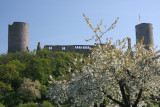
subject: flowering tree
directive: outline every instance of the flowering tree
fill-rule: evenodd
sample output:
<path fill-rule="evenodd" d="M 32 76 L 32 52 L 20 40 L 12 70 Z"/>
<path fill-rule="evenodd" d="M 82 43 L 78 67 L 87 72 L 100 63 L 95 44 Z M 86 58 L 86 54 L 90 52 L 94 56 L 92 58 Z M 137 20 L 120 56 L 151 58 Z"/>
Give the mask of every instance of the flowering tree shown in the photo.
<path fill-rule="evenodd" d="M 160 82 L 159 63 L 158 61 L 159 57 L 158 52 L 156 52 L 152 45 L 149 49 L 150 50 L 146 50 L 141 42 L 134 46 L 133 49 L 126 49 L 127 38 L 122 40 L 123 41 L 118 40 L 113 46 L 112 44 L 112 40 L 107 40 L 105 44 L 101 44 L 101 38 L 103 34 L 115 27 L 116 22 L 108 29 L 103 33 L 101 29 L 102 22 L 97 28 L 93 28 L 93 27 L 90 23 L 89 19 L 84 15 L 87 22 L 91 28 L 95 33 L 96 41 L 100 40 L 100 44 L 96 44 L 96 47 L 92 51 L 91 57 L 89 59 L 87 66 L 83 67 L 82 72 L 76 71 L 74 72 L 70 81 L 55 81 L 50 75 L 51 83 L 55 85 L 50 88 L 47 95 L 50 99 L 54 99 L 56 103 L 62 103 L 67 100 L 70 100 L 73 104 L 73 106 L 80 106 L 84 107 L 95 106 L 99 106 L 104 107 L 106 99 L 108 101 L 108 105 L 115 103 L 123 107 L 137 107 L 140 102 L 150 100 L 151 95 L 157 96 L 160 88 Z M 99 30 L 100 34 L 97 33 Z M 93 37 L 92 39 L 94 39 L 94 35 Z"/>
<path fill-rule="evenodd" d="M 32 101 L 40 98 L 41 96 L 39 89 L 40 91 L 40 84 L 38 80 L 37 79 L 34 83 L 30 78 L 25 78 L 23 82 L 23 84 L 21 84 L 21 86 L 18 91 L 19 96 L 23 99 L 24 99 L 25 102 Z"/>

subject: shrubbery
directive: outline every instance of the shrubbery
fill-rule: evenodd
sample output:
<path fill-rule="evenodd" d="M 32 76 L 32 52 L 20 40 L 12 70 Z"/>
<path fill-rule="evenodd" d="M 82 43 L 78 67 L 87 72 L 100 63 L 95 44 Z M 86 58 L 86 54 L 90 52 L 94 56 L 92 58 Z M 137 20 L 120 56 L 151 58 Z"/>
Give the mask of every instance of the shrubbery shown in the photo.
<path fill-rule="evenodd" d="M 21 104 L 18 106 L 16 107 L 38 107 L 38 104 L 34 103 L 35 102 L 31 102 L 29 103 Z"/>
<path fill-rule="evenodd" d="M 54 52 L 44 49 L 43 49 L 36 54 L 35 52 L 31 52 L 25 51 L 21 52 L 4 54 L 0 55 L 0 102 L 2 102 L 8 107 L 12 107 L 17 105 L 21 103 L 34 102 L 42 102 L 45 100 L 47 100 L 46 95 L 47 90 L 50 85 L 48 82 L 50 74 L 51 75 L 57 80 L 68 79 L 69 79 L 72 73 L 72 71 L 78 67 L 74 65 L 74 59 L 77 58 L 78 60 L 83 59 L 83 55 L 76 53 L 58 52 Z M 32 87 L 29 86 L 29 84 L 34 86 L 35 83 L 38 83 L 37 88 L 35 88 L 36 92 L 35 97 L 33 94 L 32 98 L 30 94 L 27 98 L 27 95 L 23 94 L 24 92 L 29 91 L 29 93 L 33 93 L 30 91 L 34 91 Z M 25 83 L 26 78 L 33 82 L 32 83 Z M 72 68 L 70 72 L 68 72 L 68 68 Z M 79 64 L 83 65 L 83 62 Z"/>
<path fill-rule="evenodd" d="M 0 103 L 0 107 L 6 107 L 1 103 Z"/>
<path fill-rule="evenodd" d="M 60 107 L 58 105 L 54 104 L 50 103 L 52 102 L 47 101 L 43 101 L 43 103 L 41 104 L 37 104 L 33 102 L 22 104 L 20 104 L 16 107 Z M 66 104 L 62 105 L 60 106 L 62 107 L 70 107 L 70 105 Z M 1 104 L 0 106 L 1 107 Z M 2 107 L 3 107 L 3 106 L 2 105 Z"/>
<path fill-rule="evenodd" d="M 41 107 L 54 107 L 51 102 L 47 101 L 43 101 L 42 105 L 41 103 L 40 106 Z"/>
<path fill-rule="evenodd" d="M 149 107 L 160 107 L 157 105 L 152 105 Z"/>

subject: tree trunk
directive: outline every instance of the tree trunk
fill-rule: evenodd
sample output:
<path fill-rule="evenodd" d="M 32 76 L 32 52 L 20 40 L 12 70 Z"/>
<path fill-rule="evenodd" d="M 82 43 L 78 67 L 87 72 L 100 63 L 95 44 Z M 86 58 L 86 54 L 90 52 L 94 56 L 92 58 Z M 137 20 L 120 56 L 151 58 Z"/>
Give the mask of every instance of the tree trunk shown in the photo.
<path fill-rule="evenodd" d="M 100 107 L 106 107 L 105 100 L 100 104 Z"/>
<path fill-rule="evenodd" d="M 138 95 L 138 96 L 135 102 L 132 107 L 137 107 L 138 104 L 140 100 L 143 90 L 141 88 Z"/>

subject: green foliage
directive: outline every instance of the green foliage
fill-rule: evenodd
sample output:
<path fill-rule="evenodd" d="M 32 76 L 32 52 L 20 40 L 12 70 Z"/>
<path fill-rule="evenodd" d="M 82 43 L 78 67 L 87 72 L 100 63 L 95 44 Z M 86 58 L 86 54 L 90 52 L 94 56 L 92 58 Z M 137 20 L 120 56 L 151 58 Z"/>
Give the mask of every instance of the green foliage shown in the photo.
<path fill-rule="evenodd" d="M 24 102 L 21 100 L 23 99 L 20 99 L 16 92 L 12 92 L 7 94 L 6 94 L 3 99 L 4 105 L 6 105 L 8 107 L 14 107 L 20 103 Z"/>
<path fill-rule="evenodd" d="M 38 105 L 36 103 L 32 102 L 29 103 L 21 104 L 18 106 L 16 107 L 38 107 Z"/>
<path fill-rule="evenodd" d="M 25 77 L 30 78 L 33 80 L 37 80 L 40 81 L 41 84 L 47 85 L 48 83 L 48 79 L 50 74 L 51 76 L 51 69 L 49 61 L 47 59 L 43 59 L 38 57 L 36 57 L 32 59 L 26 64 L 26 68 L 24 72 Z"/>
<path fill-rule="evenodd" d="M 41 107 L 56 107 L 54 106 L 53 106 L 51 102 L 47 101 L 43 101 L 42 105 L 41 103 L 40 106 Z"/>
<path fill-rule="evenodd" d="M 47 87 L 45 85 L 41 85 L 40 88 L 41 97 L 41 101 L 46 100 Z"/>
<path fill-rule="evenodd" d="M 5 82 L 0 81 L 0 87 L 1 91 L 0 89 L 0 95 L 5 95 L 5 93 L 10 92 L 12 89 L 11 84 L 3 83 Z"/>
<path fill-rule="evenodd" d="M 22 82 L 22 78 L 20 74 L 21 72 L 24 68 L 23 64 L 21 63 L 19 62 L 21 61 L 15 60 L 11 61 L 10 61 L 6 64 L 4 64 L 0 65 L 0 85 L 1 89 L 0 93 L 1 95 L 5 95 L 7 93 L 13 91 L 11 90 L 15 90 L 15 92 Z"/>
<path fill-rule="evenodd" d="M 29 78 L 33 81 L 39 80 L 38 81 L 40 82 L 39 86 L 39 91 L 41 96 L 40 96 L 36 98 L 40 98 L 38 101 L 42 102 L 43 100 L 47 100 L 46 95 L 47 90 L 50 84 L 48 82 L 50 74 L 51 75 L 55 78 L 53 79 L 60 80 L 65 79 L 69 80 L 73 70 L 78 67 L 78 65 L 74 65 L 74 60 L 76 57 L 79 61 L 79 59 L 83 58 L 83 55 L 77 53 L 57 52 L 53 52 L 46 49 L 43 49 L 36 54 L 34 53 L 37 51 L 31 52 L 26 51 L 13 53 L 3 54 L 0 55 L 0 102 L 2 102 L 7 106 L 17 105 L 22 102 L 25 103 L 23 102 L 34 101 L 26 97 L 25 99 L 24 95 L 19 96 L 19 92 L 18 92 L 22 87 L 20 86 L 24 85 L 23 81 L 25 78 Z M 68 73 L 68 68 L 72 68 L 70 73 L 69 71 Z M 85 63 L 83 62 L 79 64 L 83 65 Z M 36 96 L 32 97 L 35 98 L 35 97 Z"/>
<path fill-rule="evenodd" d="M 6 107 L 1 103 L 0 103 L 0 107 Z"/>
<path fill-rule="evenodd" d="M 43 103 L 41 104 L 37 104 L 33 102 L 26 103 L 22 104 L 20 104 L 16 107 L 60 107 L 58 105 L 54 104 L 50 103 L 52 102 L 47 101 L 43 101 Z M 68 104 L 62 104 L 61 107 L 70 107 L 70 105 Z M 0 107 L 1 107 L 1 106 L 0 105 Z"/>
<path fill-rule="evenodd" d="M 160 107 L 157 105 L 150 105 L 152 106 L 148 106 L 151 107 Z"/>
<path fill-rule="evenodd" d="M 0 65 L 3 64 L 5 64 L 9 62 L 10 61 L 14 60 L 18 60 L 23 63 L 26 63 L 27 62 L 35 56 L 34 52 L 23 51 L 23 52 L 10 53 L 6 54 L 2 54 L 0 57 Z"/>

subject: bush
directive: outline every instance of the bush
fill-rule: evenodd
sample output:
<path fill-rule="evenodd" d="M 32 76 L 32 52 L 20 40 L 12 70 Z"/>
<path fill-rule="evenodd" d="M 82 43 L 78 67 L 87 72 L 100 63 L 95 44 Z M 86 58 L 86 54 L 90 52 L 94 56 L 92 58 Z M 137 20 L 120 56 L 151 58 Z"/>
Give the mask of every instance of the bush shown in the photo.
<path fill-rule="evenodd" d="M 42 105 L 41 103 L 40 106 L 41 107 L 56 107 L 54 106 L 53 106 L 51 102 L 47 101 L 43 101 Z"/>
<path fill-rule="evenodd" d="M 0 103 L 0 107 L 6 107 L 1 103 Z"/>
<path fill-rule="evenodd" d="M 17 107 L 38 107 L 38 104 L 31 102 L 29 103 L 21 104 Z"/>
<path fill-rule="evenodd" d="M 149 107 L 160 107 L 157 105 L 152 105 Z"/>
<path fill-rule="evenodd" d="M 41 103 L 40 106 L 37 106 L 39 105 L 33 102 L 22 104 L 18 104 L 20 105 L 16 107 L 59 107 L 57 104 L 52 104 L 51 102 L 47 101 L 43 101 L 42 105 Z M 61 107 L 70 107 L 71 105 L 67 103 L 63 104 L 59 104 L 61 105 Z M 6 106 L 1 106 L 0 104 L 0 107 L 4 107 Z"/>

